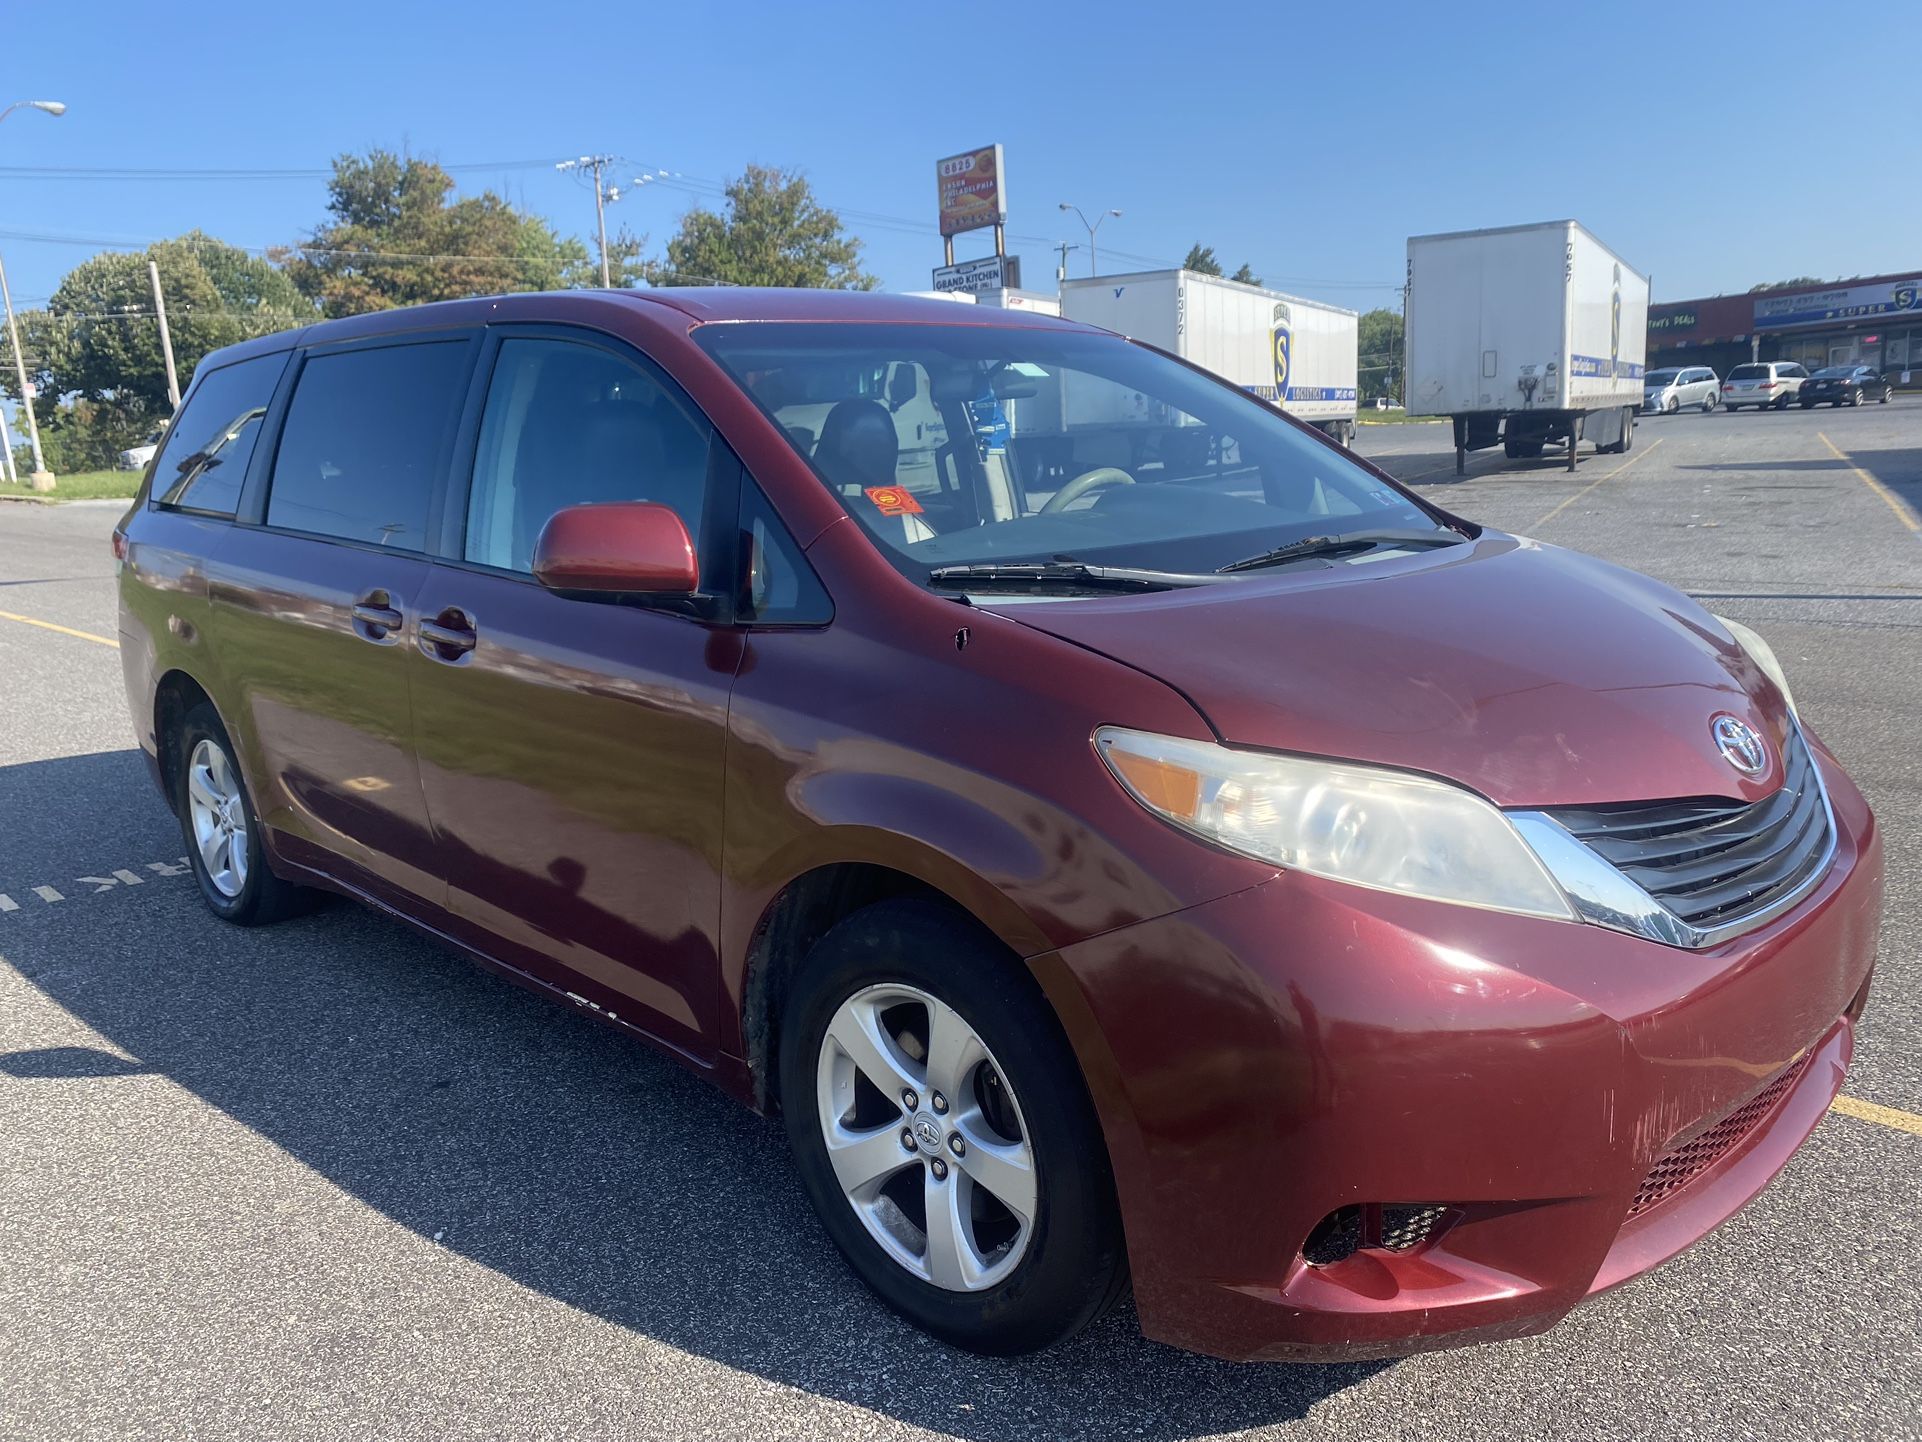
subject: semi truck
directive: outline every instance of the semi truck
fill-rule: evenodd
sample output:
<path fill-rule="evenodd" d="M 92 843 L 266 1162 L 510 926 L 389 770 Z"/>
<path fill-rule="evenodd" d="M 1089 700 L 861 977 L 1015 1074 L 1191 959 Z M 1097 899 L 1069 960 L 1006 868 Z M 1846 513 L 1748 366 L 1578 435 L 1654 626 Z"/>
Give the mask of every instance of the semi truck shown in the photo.
<path fill-rule="evenodd" d="M 1588 438 L 1603 453 L 1624 453 L 1632 445 L 1635 417 L 1643 398 L 1649 281 L 1572 219 L 1529 225 L 1412 237 L 1407 242 L 1405 405 L 1410 414 L 1449 415 L 1453 424 L 1457 475 L 1465 472 L 1467 452 L 1501 445 L 1509 458 L 1540 457 L 1549 446 L 1566 446 L 1568 470 L 1575 469 L 1578 442 Z"/>
<path fill-rule="evenodd" d="M 1103 327 L 1161 348 L 1202 367 L 1321 430 L 1346 446 L 1353 443 L 1357 410 L 1358 317 L 1355 312 L 1260 287 L 1177 269 L 1067 280 L 1061 287 L 1061 315 L 1069 319 Z"/>

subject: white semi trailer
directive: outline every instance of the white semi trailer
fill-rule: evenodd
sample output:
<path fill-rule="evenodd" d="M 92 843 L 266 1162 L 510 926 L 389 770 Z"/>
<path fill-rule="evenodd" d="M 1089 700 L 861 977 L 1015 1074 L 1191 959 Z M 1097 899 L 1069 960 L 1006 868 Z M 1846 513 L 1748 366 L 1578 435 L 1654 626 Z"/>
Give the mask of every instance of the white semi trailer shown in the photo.
<path fill-rule="evenodd" d="M 1061 314 L 1068 319 L 1104 327 L 1171 352 L 1270 402 L 1346 445 L 1353 441 L 1357 408 L 1358 317 L 1355 312 L 1258 287 L 1181 269 L 1067 280 L 1061 287 Z"/>
<path fill-rule="evenodd" d="M 1464 471 L 1467 452 L 1501 444 L 1509 458 L 1539 457 L 1549 445 L 1566 445 L 1568 469 L 1575 469 L 1577 444 L 1585 437 L 1609 454 L 1629 450 L 1643 393 L 1649 282 L 1573 220 L 1412 238 L 1407 243 L 1405 403 L 1409 412 L 1452 417 L 1458 475 Z"/>

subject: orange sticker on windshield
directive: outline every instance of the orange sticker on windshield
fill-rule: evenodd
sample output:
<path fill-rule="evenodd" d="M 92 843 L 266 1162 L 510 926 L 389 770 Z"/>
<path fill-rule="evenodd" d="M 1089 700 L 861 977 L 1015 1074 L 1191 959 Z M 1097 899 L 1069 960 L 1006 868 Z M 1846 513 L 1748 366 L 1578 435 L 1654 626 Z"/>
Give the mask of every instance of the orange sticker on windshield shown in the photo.
<path fill-rule="evenodd" d="M 900 486 L 879 486 L 865 489 L 865 494 L 883 516 L 894 516 L 923 513 L 923 509 L 911 492 Z"/>

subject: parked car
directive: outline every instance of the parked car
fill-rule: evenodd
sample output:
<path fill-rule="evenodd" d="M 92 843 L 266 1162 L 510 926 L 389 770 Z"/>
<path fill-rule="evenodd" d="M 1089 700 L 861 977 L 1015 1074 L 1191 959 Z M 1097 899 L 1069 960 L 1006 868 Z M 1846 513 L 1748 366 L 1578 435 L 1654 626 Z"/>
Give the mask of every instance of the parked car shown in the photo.
<path fill-rule="evenodd" d="M 859 293 L 731 288 L 504 296 L 338 319 L 210 354 L 114 544 L 131 716 L 210 911 L 243 926 L 289 917 L 327 890 L 365 901 L 512 979 L 668 1053 L 784 1123 L 802 1185 L 853 1271 L 905 1318 L 960 1347 L 1020 1353 L 1075 1334 L 1131 1286 L 1148 1335 L 1228 1358 L 1362 1357 L 1532 1332 L 1699 1240 L 1769 1183 L 1842 1085 L 1876 952 L 1883 864 L 1878 828 L 1857 788 L 1797 711 L 1782 667 L 1763 639 L 1654 580 L 1459 518 L 1247 393 L 1122 336 L 1039 315 Z M 326 956 L 340 986 L 379 984 L 351 949 Z"/>
<path fill-rule="evenodd" d="M 1674 413 L 1686 406 L 1697 406 L 1705 413 L 1714 410 L 1720 399 L 1720 382 L 1712 370 L 1705 367 L 1669 367 L 1648 372 L 1645 377 L 1644 411 Z"/>
<path fill-rule="evenodd" d="M 1800 364 L 1784 362 L 1746 363 L 1735 366 L 1722 386 L 1722 400 L 1731 413 L 1748 405 L 1763 408 L 1785 409 L 1797 396 L 1809 373 Z"/>
<path fill-rule="evenodd" d="M 1845 366 L 1828 367 L 1817 371 L 1802 386 L 1797 396 L 1800 405 L 1806 409 L 1825 402 L 1838 407 L 1859 405 L 1871 399 L 1886 404 L 1893 394 L 1892 379 L 1867 366 Z"/>
<path fill-rule="evenodd" d="M 152 460 L 164 435 L 164 427 L 154 431 L 140 444 L 120 452 L 116 463 L 117 469 L 125 471 L 142 471 Z"/>

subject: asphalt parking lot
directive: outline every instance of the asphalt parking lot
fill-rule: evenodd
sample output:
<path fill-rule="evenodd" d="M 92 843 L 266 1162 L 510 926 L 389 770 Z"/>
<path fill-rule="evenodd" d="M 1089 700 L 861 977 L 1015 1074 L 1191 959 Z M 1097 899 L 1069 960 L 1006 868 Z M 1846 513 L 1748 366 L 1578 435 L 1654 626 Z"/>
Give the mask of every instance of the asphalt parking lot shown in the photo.
<path fill-rule="evenodd" d="M 1541 1338 L 1378 1365 L 1234 1367 L 1145 1343 L 1126 1310 L 1054 1355 L 1008 1362 L 957 1354 L 895 1322 L 840 1265 L 800 1196 L 780 1135 L 668 1061 L 468 966 L 392 923 L 343 903 L 269 931 L 238 931 L 210 918 L 179 864 L 181 842 L 135 751 L 121 686 L 107 537 L 118 507 L 0 505 L 0 1437 L 13 1438 L 1151 1438 L 1922 1438 L 1922 935 L 1922 397 L 1861 410 L 1647 418 L 1627 456 L 1583 456 L 1578 472 L 1483 452 L 1457 480 L 1445 426 L 1364 427 L 1357 448 L 1462 515 L 1648 570 L 1764 633 L 1782 656 L 1804 715 L 1850 767 L 1882 819 L 1890 877 L 1881 964 L 1846 1096 L 1775 1185 L 1718 1233 L 1656 1273 L 1591 1303 Z"/>

